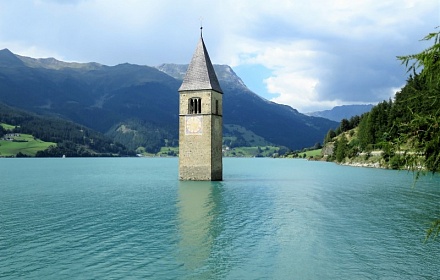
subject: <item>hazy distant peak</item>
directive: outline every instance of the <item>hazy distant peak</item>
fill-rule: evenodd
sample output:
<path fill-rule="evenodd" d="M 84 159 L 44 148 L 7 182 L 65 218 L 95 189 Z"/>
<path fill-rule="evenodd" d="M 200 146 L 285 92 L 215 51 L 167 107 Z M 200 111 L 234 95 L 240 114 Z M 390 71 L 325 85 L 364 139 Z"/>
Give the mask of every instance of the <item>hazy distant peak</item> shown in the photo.
<path fill-rule="evenodd" d="M 26 66 L 33 68 L 42 68 L 58 70 L 65 68 L 92 70 L 100 69 L 103 65 L 94 62 L 86 63 L 68 62 L 60 61 L 52 57 L 48 58 L 37 58 L 37 59 L 24 56 L 16 55 Z"/>
<path fill-rule="evenodd" d="M 338 121 L 338 122 L 345 118 L 345 119 L 349 119 L 354 116 L 359 115 L 359 116 L 363 114 L 364 113 L 369 112 L 373 106 L 372 104 L 360 104 L 356 105 L 345 105 L 337 106 L 329 110 L 320 111 L 308 113 L 306 114 L 310 116 L 321 117 L 326 118 L 334 121 Z"/>

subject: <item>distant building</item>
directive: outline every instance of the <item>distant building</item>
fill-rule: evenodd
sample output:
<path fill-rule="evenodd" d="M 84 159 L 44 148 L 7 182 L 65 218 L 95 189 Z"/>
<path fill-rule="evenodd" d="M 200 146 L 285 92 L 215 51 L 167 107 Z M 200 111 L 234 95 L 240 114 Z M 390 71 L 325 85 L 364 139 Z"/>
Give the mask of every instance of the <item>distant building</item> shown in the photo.
<path fill-rule="evenodd" d="M 179 180 L 206 180 L 217 181 L 222 180 L 222 97 L 223 93 L 211 62 L 201 33 L 200 39 L 187 71 L 181 87 L 179 89 L 180 103 L 179 114 Z"/>

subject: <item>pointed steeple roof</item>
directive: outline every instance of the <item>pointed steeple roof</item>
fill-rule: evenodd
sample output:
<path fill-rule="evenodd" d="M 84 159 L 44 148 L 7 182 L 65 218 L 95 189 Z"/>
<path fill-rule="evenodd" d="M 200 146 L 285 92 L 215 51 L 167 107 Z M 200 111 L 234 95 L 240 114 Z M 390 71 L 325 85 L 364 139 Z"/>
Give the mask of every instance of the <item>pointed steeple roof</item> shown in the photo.
<path fill-rule="evenodd" d="M 179 91 L 196 90 L 214 90 L 220 93 L 223 93 L 219 83 L 209 56 L 201 33 L 201 36 L 194 54 L 188 68 L 182 84 L 179 89 Z"/>

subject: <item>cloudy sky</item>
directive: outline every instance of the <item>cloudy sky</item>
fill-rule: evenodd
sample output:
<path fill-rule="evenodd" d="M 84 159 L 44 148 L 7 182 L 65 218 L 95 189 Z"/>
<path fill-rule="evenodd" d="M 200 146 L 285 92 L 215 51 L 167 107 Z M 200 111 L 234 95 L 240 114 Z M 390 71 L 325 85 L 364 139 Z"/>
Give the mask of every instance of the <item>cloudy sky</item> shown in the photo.
<path fill-rule="evenodd" d="M 203 36 L 213 63 L 230 65 L 252 91 L 275 102 L 289 105 L 303 113 L 331 108 L 338 105 L 376 103 L 389 98 L 404 85 L 407 76 L 404 68 L 395 57 L 418 52 L 430 45 L 421 39 L 440 25 L 440 0 L 432 0 L 261 0 L 154 0 L 0 0 L 0 49 L 7 48 L 17 54 L 38 58 L 51 57 L 64 61 L 93 62 L 109 65 L 127 63 L 154 66 L 164 63 L 185 64 L 189 62 L 198 41 L 201 21 L 203 22 Z"/>

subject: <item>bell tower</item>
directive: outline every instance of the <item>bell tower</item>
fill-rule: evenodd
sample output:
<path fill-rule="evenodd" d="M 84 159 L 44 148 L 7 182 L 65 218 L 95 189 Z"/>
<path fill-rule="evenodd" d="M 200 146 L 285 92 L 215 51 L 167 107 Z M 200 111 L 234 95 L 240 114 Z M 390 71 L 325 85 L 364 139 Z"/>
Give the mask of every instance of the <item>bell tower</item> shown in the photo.
<path fill-rule="evenodd" d="M 179 91 L 179 180 L 199 180 L 218 181 L 222 180 L 222 91 L 203 40 L 202 31 L 200 38 Z"/>

